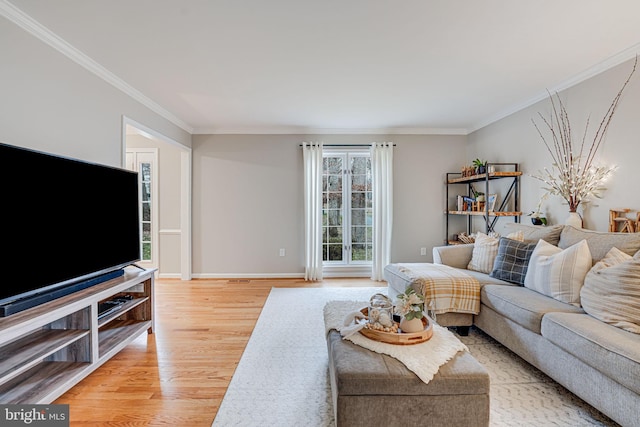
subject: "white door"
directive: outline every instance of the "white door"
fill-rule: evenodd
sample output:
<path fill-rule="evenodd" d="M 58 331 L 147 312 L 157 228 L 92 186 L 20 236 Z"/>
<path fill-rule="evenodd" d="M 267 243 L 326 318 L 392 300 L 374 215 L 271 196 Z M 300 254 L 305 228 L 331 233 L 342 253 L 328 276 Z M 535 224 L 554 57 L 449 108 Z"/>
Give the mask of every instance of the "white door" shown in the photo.
<path fill-rule="evenodd" d="M 158 259 L 158 249 L 159 245 L 158 236 L 158 193 L 157 184 L 158 180 L 157 161 L 157 149 L 127 149 L 126 154 L 126 168 L 138 172 L 139 182 L 139 201 L 140 223 L 140 249 L 141 257 L 140 266 L 146 268 L 158 268 L 159 264 Z"/>

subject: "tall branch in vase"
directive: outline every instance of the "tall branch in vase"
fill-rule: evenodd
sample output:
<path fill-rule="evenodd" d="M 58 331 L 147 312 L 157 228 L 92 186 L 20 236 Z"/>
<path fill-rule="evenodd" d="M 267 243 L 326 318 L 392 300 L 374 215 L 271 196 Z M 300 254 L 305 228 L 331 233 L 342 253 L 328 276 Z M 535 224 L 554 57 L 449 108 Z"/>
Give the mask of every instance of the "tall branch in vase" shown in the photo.
<path fill-rule="evenodd" d="M 581 142 L 574 145 L 573 136 L 568 113 L 557 92 L 553 95 L 549 93 L 552 109 L 550 119 L 545 118 L 540 112 L 539 116 L 550 136 L 545 136 L 533 118 L 532 121 L 536 129 L 553 160 L 551 168 L 545 168 L 533 177 L 541 181 L 547 186 L 543 187 L 551 194 L 560 196 L 568 203 L 570 212 L 576 212 L 580 203 L 589 201 L 592 197 L 601 198 L 600 193 L 605 189 L 604 184 L 614 171 L 615 167 L 595 164 L 595 158 L 604 140 L 607 131 L 622 95 L 636 69 L 638 60 L 637 55 L 632 70 L 610 105 L 589 145 L 586 144 L 589 125 L 588 117 Z"/>

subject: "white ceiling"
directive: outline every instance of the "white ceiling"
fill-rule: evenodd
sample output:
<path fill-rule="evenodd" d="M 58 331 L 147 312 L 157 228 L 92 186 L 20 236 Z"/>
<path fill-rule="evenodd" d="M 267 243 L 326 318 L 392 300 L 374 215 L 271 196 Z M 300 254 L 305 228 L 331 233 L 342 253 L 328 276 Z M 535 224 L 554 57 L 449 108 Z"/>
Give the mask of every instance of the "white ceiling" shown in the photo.
<path fill-rule="evenodd" d="M 0 0 L 0 12 L 191 133 L 468 133 L 545 97 L 547 89 L 560 90 L 634 56 L 640 49 L 640 1 L 634 0 L 165 0 Z"/>

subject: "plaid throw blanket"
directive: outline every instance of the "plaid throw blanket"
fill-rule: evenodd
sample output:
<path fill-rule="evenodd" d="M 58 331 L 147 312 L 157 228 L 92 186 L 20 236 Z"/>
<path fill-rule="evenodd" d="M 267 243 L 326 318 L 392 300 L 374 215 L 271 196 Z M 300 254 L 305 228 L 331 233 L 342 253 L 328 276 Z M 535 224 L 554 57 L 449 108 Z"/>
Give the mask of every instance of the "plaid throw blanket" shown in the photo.
<path fill-rule="evenodd" d="M 480 284 L 478 280 L 460 270 L 443 264 L 421 263 L 407 263 L 405 264 L 397 264 L 398 270 L 407 276 L 410 280 L 414 289 L 425 297 L 425 302 L 435 301 L 435 310 L 436 314 L 451 312 L 478 314 L 480 310 Z"/>

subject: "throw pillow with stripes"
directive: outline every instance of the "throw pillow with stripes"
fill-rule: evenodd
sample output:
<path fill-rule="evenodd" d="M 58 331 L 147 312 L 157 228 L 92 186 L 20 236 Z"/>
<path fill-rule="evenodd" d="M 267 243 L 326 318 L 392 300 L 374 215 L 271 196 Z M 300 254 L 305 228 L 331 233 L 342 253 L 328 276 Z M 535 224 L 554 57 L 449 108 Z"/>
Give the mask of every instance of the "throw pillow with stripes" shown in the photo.
<path fill-rule="evenodd" d="M 472 257 L 466 269 L 489 274 L 493 269 L 494 263 L 498 253 L 499 239 L 496 237 L 489 236 L 481 232 L 477 232 L 472 253 Z M 523 231 L 517 231 L 508 235 L 507 238 L 518 241 L 524 241 L 524 235 Z"/>
<path fill-rule="evenodd" d="M 584 310 L 590 315 L 604 322 L 633 333 L 640 334 L 640 251 L 633 257 L 613 247 L 602 260 L 596 263 L 586 276 L 584 285 L 581 291 L 581 302 Z"/>
<path fill-rule="evenodd" d="M 525 279 L 524 286 L 560 301 L 580 307 L 580 291 L 584 283 L 587 274 L 592 266 L 591 252 L 585 239 L 564 250 L 550 244 L 543 240 L 540 240 L 532 253 Z"/>

